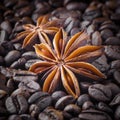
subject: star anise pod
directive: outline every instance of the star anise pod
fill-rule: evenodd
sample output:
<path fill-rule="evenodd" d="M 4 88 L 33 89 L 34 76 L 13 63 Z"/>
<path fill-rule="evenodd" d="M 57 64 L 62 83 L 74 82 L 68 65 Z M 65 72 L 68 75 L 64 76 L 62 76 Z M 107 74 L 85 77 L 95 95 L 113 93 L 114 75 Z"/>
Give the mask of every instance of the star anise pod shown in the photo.
<path fill-rule="evenodd" d="M 46 71 L 47 71 L 43 77 L 45 81 L 44 82 L 43 87 L 43 91 L 45 91 L 51 93 L 55 90 L 60 80 L 61 80 L 63 85 L 67 92 L 75 97 L 78 97 L 80 94 L 80 90 L 79 86 L 78 81 L 74 73 L 76 73 L 93 79 L 96 80 L 100 78 L 105 78 L 105 75 L 101 73 L 98 69 L 91 64 L 86 61 L 90 58 L 92 58 L 98 56 L 100 56 L 102 53 L 101 46 L 96 46 L 88 45 L 86 44 L 88 37 L 88 35 L 84 32 L 80 32 L 76 34 L 67 42 L 67 36 L 63 29 L 60 29 L 55 35 L 54 39 L 53 40 L 53 46 L 49 46 L 49 45 L 45 43 L 37 44 L 33 47 L 35 47 L 36 54 L 44 61 L 37 62 L 32 65 L 29 70 L 36 73 L 42 73 Z"/>
<path fill-rule="evenodd" d="M 22 47 L 24 48 L 29 45 L 31 44 L 29 43 L 33 43 L 36 40 L 37 36 L 42 43 L 46 43 L 50 45 L 51 45 L 51 43 L 47 35 L 48 34 L 54 34 L 58 31 L 60 26 L 61 26 L 60 21 L 61 20 L 55 20 L 49 21 L 49 15 L 43 15 L 45 16 L 40 16 L 37 20 L 36 26 L 31 24 L 27 24 L 23 25 L 23 27 L 25 31 L 21 32 L 22 33 L 17 34 L 16 38 L 11 42 L 15 42 L 20 40 L 24 40 L 23 43 Z"/>

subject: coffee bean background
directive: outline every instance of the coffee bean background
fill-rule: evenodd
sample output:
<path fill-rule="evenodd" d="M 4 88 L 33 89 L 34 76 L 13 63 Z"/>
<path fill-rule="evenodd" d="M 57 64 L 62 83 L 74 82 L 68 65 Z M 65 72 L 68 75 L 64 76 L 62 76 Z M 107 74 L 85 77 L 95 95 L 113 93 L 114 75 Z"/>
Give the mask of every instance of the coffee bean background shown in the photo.
<path fill-rule="evenodd" d="M 0 3 L 0 120 L 120 120 L 120 6 L 120 0 L 79 0 L 1 0 Z M 107 76 L 107 80 L 97 81 L 92 81 L 87 78 L 83 78 L 80 81 L 81 95 L 76 99 L 66 93 L 60 84 L 56 91 L 51 94 L 46 93 L 41 91 L 42 83 L 40 79 L 42 75 L 38 75 L 34 73 L 27 71 L 30 66 L 35 62 L 39 60 L 35 53 L 34 49 L 29 50 L 25 49 L 22 49 L 22 43 L 20 40 L 16 42 L 11 42 L 12 40 L 16 41 L 15 37 L 19 32 L 24 31 L 22 25 L 29 23 L 31 24 L 35 24 L 38 17 L 47 14 L 51 14 L 51 21 L 57 18 L 63 20 L 64 18 L 64 22 L 62 26 L 70 37 L 81 30 L 86 31 L 90 37 L 87 44 L 97 45 L 99 46 L 104 45 L 105 47 L 104 54 L 100 57 L 92 62 L 93 66 L 94 65 Z"/>

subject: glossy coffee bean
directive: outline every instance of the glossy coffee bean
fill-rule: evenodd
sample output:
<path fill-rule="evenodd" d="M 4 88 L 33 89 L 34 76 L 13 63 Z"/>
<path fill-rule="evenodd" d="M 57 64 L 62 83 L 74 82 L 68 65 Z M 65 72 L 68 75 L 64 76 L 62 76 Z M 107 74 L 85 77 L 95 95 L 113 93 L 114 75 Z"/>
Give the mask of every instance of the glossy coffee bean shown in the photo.
<path fill-rule="evenodd" d="M 82 106 L 82 110 L 86 110 L 89 109 L 94 108 L 94 104 L 90 101 L 88 101 L 84 102 L 84 104 Z"/>
<path fill-rule="evenodd" d="M 94 110 L 90 109 L 92 110 L 86 110 L 82 111 L 79 115 L 79 118 L 82 120 L 97 120 L 95 119 L 100 120 L 112 120 L 109 115 L 104 112 L 98 111 L 99 110 Z"/>
<path fill-rule="evenodd" d="M 63 120 L 63 117 L 62 112 L 59 111 L 52 108 L 46 108 L 44 111 L 39 114 L 38 120 L 54 120 L 52 119 L 57 120 Z"/>
<path fill-rule="evenodd" d="M 46 107 L 51 106 L 52 102 L 52 98 L 48 93 L 44 92 L 37 92 L 35 93 L 31 96 L 30 97 L 28 100 L 28 103 L 31 104 L 36 104 L 39 108 L 40 111 L 44 110 Z"/>
<path fill-rule="evenodd" d="M 112 94 L 111 90 L 107 87 L 101 84 L 93 84 L 95 85 L 91 85 L 88 90 L 90 96 L 96 100 L 99 101 L 107 102 L 111 100 Z"/>
<path fill-rule="evenodd" d="M 22 114 L 26 112 L 28 108 L 28 104 L 25 98 L 26 97 L 21 96 L 23 95 L 18 95 L 15 97 L 8 97 L 6 100 L 5 105 L 9 113 L 14 114 L 15 113 Z"/>
<path fill-rule="evenodd" d="M 120 71 L 115 71 L 114 73 L 114 77 L 117 84 L 120 84 Z"/>
<path fill-rule="evenodd" d="M 73 96 L 69 95 L 61 97 L 56 103 L 55 106 L 56 109 L 63 110 L 65 107 L 66 106 L 69 104 L 71 104 L 75 102 L 75 98 Z"/>

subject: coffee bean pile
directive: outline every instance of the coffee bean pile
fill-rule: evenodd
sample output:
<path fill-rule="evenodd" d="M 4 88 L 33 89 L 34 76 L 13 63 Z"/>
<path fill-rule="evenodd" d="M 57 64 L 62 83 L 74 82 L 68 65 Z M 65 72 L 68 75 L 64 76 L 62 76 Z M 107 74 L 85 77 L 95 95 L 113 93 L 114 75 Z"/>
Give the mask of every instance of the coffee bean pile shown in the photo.
<path fill-rule="evenodd" d="M 120 0 L 99 0 L 95 1 L 85 0 L 87 1 L 81 0 L 1 0 L 0 5 L 0 120 L 120 120 L 120 6 Z M 42 74 L 40 75 L 27 71 L 32 64 L 40 59 L 36 55 L 34 50 L 28 50 L 22 49 L 22 42 L 11 43 L 11 42 L 19 32 L 23 31 L 22 25 L 29 23 L 31 24 L 35 24 L 38 17 L 46 14 L 51 14 L 51 20 L 57 19 L 64 19 L 63 27 L 70 37 L 79 31 L 84 30 L 88 33 L 90 37 L 87 43 L 94 45 L 104 45 L 105 47 L 104 54 L 100 57 L 92 62 L 93 66 L 94 65 L 107 76 L 107 79 L 100 81 L 92 81 L 87 78 L 83 77 L 80 78 L 80 83 L 81 95 L 76 99 L 70 95 L 68 95 L 60 84 L 56 91 L 51 94 L 42 91 L 42 86 L 43 82 L 41 79 Z"/>

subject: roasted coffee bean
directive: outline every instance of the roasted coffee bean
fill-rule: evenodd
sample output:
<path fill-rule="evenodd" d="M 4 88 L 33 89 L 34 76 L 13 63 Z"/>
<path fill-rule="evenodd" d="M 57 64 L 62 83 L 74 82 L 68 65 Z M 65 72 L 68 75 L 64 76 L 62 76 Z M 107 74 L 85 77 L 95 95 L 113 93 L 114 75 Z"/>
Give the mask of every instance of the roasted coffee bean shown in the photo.
<path fill-rule="evenodd" d="M 81 108 L 74 104 L 70 104 L 68 105 L 64 108 L 64 112 L 65 111 L 74 116 L 76 116 L 81 112 Z"/>
<path fill-rule="evenodd" d="M 79 32 L 81 30 L 77 27 L 75 27 L 71 29 L 70 35 L 72 36 Z"/>
<path fill-rule="evenodd" d="M 120 120 L 120 105 L 118 106 L 117 107 L 114 114 L 115 120 Z"/>
<path fill-rule="evenodd" d="M 22 49 L 22 45 L 20 43 L 16 43 L 15 42 L 14 47 L 16 50 L 21 50 Z"/>
<path fill-rule="evenodd" d="M 28 104 L 25 98 L 25 97 L 22 96 L 22 95 L 18 95 L 14 97 L 8 97 L 6 100 L 5 105 L 9 113 L 14 114 L 15 113 L 22 114 L 26 112 L 28 108 Z"/>
<path fill-rule="evenodd" d="M 59 111 L 52 108 L 46 108 L 44 111 L 39 114 L 38 120 L 63 120 L 63 117 L 62 112 Z"/>
<path fill-rule="evenodd" d="M 120 87 L 115 84 L 110 82 L 111 83 L 106 84 L 106 87 L 109 87 L 111 90 L 113 96 L 114 96 L 119 93 L 120 93 Z"/>
<path fill-rule="evenodd" d="M 95 31 L 92 35 L 92 44 L 95 45 L 102 45 L 102 39 L 100 33 L 97 31 Z"/>
<path fill-rule="evenodd" d="M 88 94 L 82 94 L 84 95 L 80 95 L 77 100 L 77 105 L 81 107 L 84 103 L 85 102 L 90 100 L 90 98 Z"/>
<path fill-rule="evenodd" d="M 112 109 L 106 104 L 102 102 L 99 102 L 97 106 L 98 109 L 104 112 L 109 113 L 113 113 Z"/>
<path fill-rule="evenodd" d="M 90 96 L 96 100 L 99 101 L 106 102 L 110 101 L 112 96 L 112 92 L 111 92 L 110 88 L 107 87 L 101 84 L 93 84 L 95 85 L 91 85 L 88 90 Z"/>
<path fill-rule="evenodd" d="M 73 96 L 69 95 L 61 97 L 56 103 L 55 106 L 56 109 L 63 110 L 65 107 L 66 106 L 69 104 L 71 104 L 75 102 L 75 98 Z"/>
<path fill-rule="evenodd" d="M 90 25 L 90 21 L 85 20 L 84 22 L 83 20 L 80 24 L 82 29 L 85 29 Z"/>
<path fill-rule="evenodd" d="M 10 22 L 8 21 L 3 21 L 0 26 L 2 27 L 0 28 L 6 31 L 7 31 L 8 35 L 9 34 L 12 32 L 12 28 Z"/>
<path fill-rule="evenodd" d="M 116 83 L 118 83 L 120 86 L 120 71 L 116 71 L 114 72 L 114 76 Z"/>
<path fill-rule="evenodd" d="M 15 97 L 13 96 L 21 95 L 25 97 L 25 98 L 29 98 L 30 96 L 30 91 L 27 90 L 22 88 L 17 88 L 19 89 L 14 90 L 11 95 L 11 96 Z"/>
<path fill-rule="evenodd" d="M 23 114 L 19 116 L 21 117 L 20 118 L 23 120 L 37 120 L 28 114 Z"/>
<path fill-rule="evenodd" d="M 66 96 L 66 93 L 62 91 L 57 91 L 55 92 L 51 95 L 53 100 L 54 105 L 61 97 Z"/>
<path fill-rule="evenodd" d="M 82 110 L 86 110 L 89 109 L 94 108 L 94 106 L 92 102 L 91 101 L 88 101 L 84 102 L 82 106 Z"/>
<path fill-rule="evenodd" d="M 120 93 L 116 95 L 110 103 L 110 106 L 120 105 Z"/>
<path fill-rule="evenodd" d="M 39 107 L 35 104 L 31 104 L 29 108 L 29 112 L 32 117 L 37 117 L 40 112 L 40 111 Z"/>
<path fill-rule="evenodd" d="M 92 24 L 87 27 L 87 32 L 90 37 L 91 35 L 95 30 L 95 25 Z"/>
<path fill-rule="evenodd" d="M 115 60 L 111 62 L 111 68 L 114 69 L 119 69 L 120 67 L 120 60 Z"/>
<path fill-rule="evenodd" d="M 103 40 L 107 40 L 106 39 L 113 36 L 113 32 L 109 29 L 105 29 L 101 31 L 101 36 Z"/>
<path fill-rule="evenodd" d="M 19 58 L 17 61 L 13 62 L 10 66 L 10 68 L 19 69 L 17 68 L 21 69 L 25 69 L 24 68 L 26 62 L 26 59 L 24 58 Z"/>
<path fill-rule="evenodd" d="M 31 104 L 36 104 L 39 108 L 40 111 L 44 110 L 44 109 L 52 104 L 52 98 L 48 93 L 44 92 L 37 92 L 35 93 L 31 96 L 30 97 L 28 100 L 28 103 Z"/>
<path fill-rule="evenodd" d="M 29 81 L 26 80 L 21 82 L 20 82 L 18 86 L 18 87 L 22 89 L 30 92 L 31 93 L 38 91 L 42 90 L 41 89 L 40 85 L 36 82 L 32 80 L 27 80 Z"/>
<path fill-rule="evenodd" d="M 112 59 L 120 59 L 120 46 L 112 46 L 110 45 L 105 47 L 105 52 L 108 57 Z"/>
<path fill-rule="evenodd" d="M 16 50 L 14 50 L 10 51 L 5 57 L 5 59 L 6 65 L 10 66 L 9 65 L 11 64 L 21 56 L 21 53 L 20 52 Z M 13 58 L 13 56 L 14 56 L 14 57 Z"/>
<path fill-rule="evenodd" d="M 100 71 L 105 72 L 103 71 L 108 71 L 109 67 L 110 67 L 107 61 L 107 59 L 105 55 L 102 55 L 102 56 L 95 60 L 92 64 L 97 67 Z"/>
<path fill-rule="evenodd" d="M 23 56 L 26 60 L 33 59 L 37 59 L 38 58 L 35 52 L 31 51 L 27 52 L 26 52 L 22 54 L 22 58 Z"/>
<path fill-rule="evenodd" d="M 3 44 L 1 43 L 6 42 L 4 41 L 8 39 L 8 34 L 5 30 L 1 30 L 0 33 L 0 44 Z"/>
<path fill-rule="evenodd" d="M 108 114 L 107 113 L 96 110 L 91 110 L 93 109 L 89 110 L 86 110 L 82 111 L 79 115 L 80 120 L 97 120 L 95 119 L 100 120 L 112 120 Z"/>
<path fill-rule="evenodd" d="M 7 119 L 10 120 L 22 120 L 19 115 L 12 115 Z"/>
<path fill-rule="evenodd" d="M 67 112 L 65 111 L 61 112 L 63 113 L 63 116 L 65 120 L 68 120 L 72 118 L 73 116 Z"/>
<path fill-rule="evenodd" d="M 40 63 L 40 59 L 32 59 L 28 60 L 25 64 L 25 68 L 28 69 L 29 69 L 32 64 L 35 63 L 39 61 Z"/>
<path fill-rule="evenodd" d="M 90 82 L 80 82 L 80 86 L 81 90 L 83 93 L 83 94 L 87 92 L 89 87 L 91 84 Z"/>
<path fill-rule="evenodd" d="M 119 38 L 115 37 L 108 37 L 110 38 L 106 39 L 105 43 L 108 45 L 120 45 L 120 41 Z"/>

